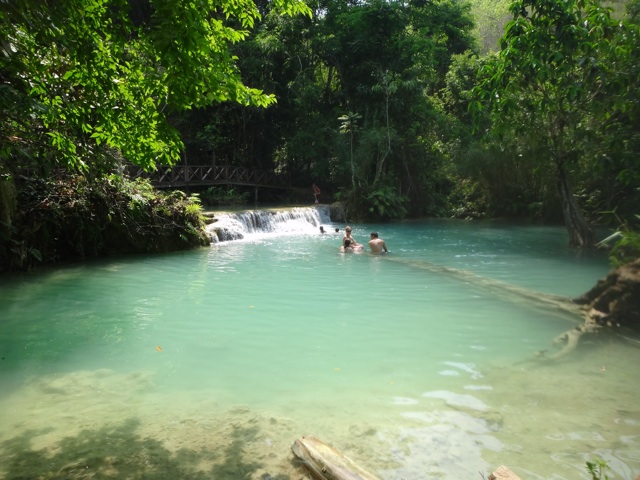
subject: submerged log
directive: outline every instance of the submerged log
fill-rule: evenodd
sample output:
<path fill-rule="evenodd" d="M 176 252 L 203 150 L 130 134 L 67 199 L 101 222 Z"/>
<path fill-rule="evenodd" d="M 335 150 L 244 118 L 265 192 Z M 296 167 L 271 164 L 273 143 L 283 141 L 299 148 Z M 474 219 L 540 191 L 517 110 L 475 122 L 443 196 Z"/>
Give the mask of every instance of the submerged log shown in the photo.
<path fill-rule="evenodd" d="M 379 478 L 363 469 L 350 459 L 332 447 L 313 436 L 303 436 L 295 441 L 291 448 L 295 456 L 302 461 L 302 462 L 318 480 L 379 480 Z"/>
<path fill-rule="evenodd" d="M 623 329 L 640 331 L 640 259 L 613 270 L 587 293 L 576 299 L 542 293 L 480 276 L 470 271 L 434 264 L 426 261 L 410 261 L 395 257 L 388 257 L 388 260 L 436 273 L 443 274 L 477 288 L 483 289 L 500 298 L 534 308 L 555 315 L 560 316 L 570 321 L 581 323 L 557 337 L 552 342 L 556 347 L 560 347 L 559 351 L 548 355 L 546 351 L 537 352 L 536 360 L 555 360 L 566 356 L 575 350 L 583 334 L 593 334 L 603 327 L 616 327 L 616 333 L 629 342 L 640 345 L 638 341 L 622 334 Z"/>
<path fill-rule="evenodd" d="M 549 314 L 560 316 L 574 322 L 580 321 L 583 317 L 583 308 L 571 299 L 563 296 L 549 294 L 513 285 L 497 280 L 481 276 L 469 271 L 441 265 L 425 261 L 408 260 L 398 257 L 388 256 L 387 260 L 392 261 L 438 274 L 442 274 L 471 286 L 485 291 L 502 299 L 519 304 L 524 304 L 532 308 L 543 311 Z"/>

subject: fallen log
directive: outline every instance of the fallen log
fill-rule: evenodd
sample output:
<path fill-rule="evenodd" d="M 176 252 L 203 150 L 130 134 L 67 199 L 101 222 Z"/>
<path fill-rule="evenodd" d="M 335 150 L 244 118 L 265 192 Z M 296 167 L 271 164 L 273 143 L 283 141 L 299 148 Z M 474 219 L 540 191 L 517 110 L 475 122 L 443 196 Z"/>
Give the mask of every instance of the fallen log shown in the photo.
<path fill-rule="evenodd" d="M 520 480 L 520 478 L 508 468 L 505 466 L 500 466 L 489 476 L 489 480 Z"/>
<path fill-rule="evenodd" d="M 619 327 L 624 325 L 635 326 L 636 330 L 640 329 L 640 270 L 640 259 L 610 272 L 606 279 L 601 280 L 591 291 L 577 299 L 543 293 L 480 276 L 472 272 L 436 264 L 426 261 L 410 261 L 396 257 L 387 257 L 388 260 L 440 274 L 444 274 L 452 278 L 488 292 L 502 299 L 527 306 L 575 322 L 582 320 L 580 324 L 556 337 L 553 341 L 553 345 L 560 348 L 557 352 L 550 354 L 545 350 L 537 352 L 534 358 L 522 362 L 557 360 L 568 355 L 574 351 L 583 335 L 596 333 L 600 327 Z M 638 344 L 631 338 L 623 336 L 625 340 Z"/>
<path fill-rule="evenodd" d="M 380 480 L 376 476 L 366 471 L 349 458 L 342 454 L 334 448 L 330 446 L 313 436 L 303 436 L 295 441 L 291 448 L 294 454 L 310 471 L 317 480 Z"/>

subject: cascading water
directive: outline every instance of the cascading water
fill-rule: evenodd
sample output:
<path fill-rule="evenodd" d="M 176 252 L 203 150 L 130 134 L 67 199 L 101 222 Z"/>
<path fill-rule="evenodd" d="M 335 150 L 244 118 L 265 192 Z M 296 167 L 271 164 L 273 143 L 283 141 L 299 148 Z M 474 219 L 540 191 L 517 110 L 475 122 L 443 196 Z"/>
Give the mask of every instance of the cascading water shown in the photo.
<path fill-rule="evenodd" d="M 231 213 L 216 213 L 216 222 L 210 225 L 207 230 L 211 237 L 213 243 L 255 238 L 270 234 L 294 234 L 317 233 L 321 225 L 331 224 L 330 211 L 329 206 L 316 206 L 314 207 L 297 207 L 284 210 L 256 210 Z"/>

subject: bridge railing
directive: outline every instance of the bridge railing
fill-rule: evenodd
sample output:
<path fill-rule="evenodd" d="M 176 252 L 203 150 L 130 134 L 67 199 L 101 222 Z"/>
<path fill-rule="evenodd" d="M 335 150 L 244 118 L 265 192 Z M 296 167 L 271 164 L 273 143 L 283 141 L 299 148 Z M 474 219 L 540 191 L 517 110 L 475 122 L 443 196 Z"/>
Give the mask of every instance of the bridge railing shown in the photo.
<path fill-rule="evenodd" d="M 125 169 L 130 177 L 137 177 L 148 178 L 155 187 L 162 188 L 193 186 L 220 185 L 237 185 L 258 186 L 276 188 L 290 188 L 290 181 L 288 176 L 278 175 L 273 172 L 226 165 L 221 166 L 211 165 L 193 165 L 159 166 L 155 171 L 147 172 L 138 167 L 130 165 Z"/>

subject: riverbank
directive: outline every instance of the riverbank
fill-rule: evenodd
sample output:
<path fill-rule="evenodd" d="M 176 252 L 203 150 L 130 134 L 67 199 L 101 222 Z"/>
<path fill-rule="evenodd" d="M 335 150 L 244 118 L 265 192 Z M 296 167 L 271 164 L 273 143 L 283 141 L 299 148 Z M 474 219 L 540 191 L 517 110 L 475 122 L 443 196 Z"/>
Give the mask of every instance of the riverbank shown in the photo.
<path fill-rule="evenodd" d="M 133 180 L 115 175 L 92 181 L 80 175 L 66 175 L 46 179 L 14 176 L 3 181 L 0 222 L 0 273 L 29 270 L 41 265 L 129 253 L 154 253 L 189 249 L 210 244 L 205 232 L 205 224 L 198 199 L 179 191 L 166 192 L 155 190 L 146 180 Z"/>

